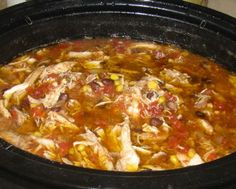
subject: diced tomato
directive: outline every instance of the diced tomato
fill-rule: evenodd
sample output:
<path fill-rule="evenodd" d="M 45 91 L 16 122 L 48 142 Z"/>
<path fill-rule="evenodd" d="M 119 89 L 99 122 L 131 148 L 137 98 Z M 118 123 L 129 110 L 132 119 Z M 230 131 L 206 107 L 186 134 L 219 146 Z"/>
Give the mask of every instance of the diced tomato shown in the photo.
<path fill-rule="evenodd" d="M 114 86 L 112 85 L 105 85 L 103 88 L 103 92 L 107 94 L 111 94 L 110 95 L 114 93 L 115 91 Z"/>
<path fill-rule="evenodd" d="M 60 155 L 65 156 L 67 154 L 68 154 L 69 149 L 72 147 L 72 143 L 70 142 L 60 142 L 62 143 L 58 143 L 59 147 L 59 151 Z"/>
<path fill-rule="evenodd" d="M 218 157 L 218 155 L 216 153 L 212 152 L 207 158 L 208 161 L 212 161 L 217 159 Z"/>
<path fill-rule="evenodd" d="M 168 141 L 168 146 L 173 149 L 177 148 L 177 147 L 179 143 L 179 139 L 175 136 L 171 136 Z"/>
<path fill-rule="evenodd" d="M 168 58 L 170 58 L 175 59 L 180 57 L 181 53 L 177 51 L 175 52 L 170 52 L 172 53 L 168 54 Z"/>
<path fill-rule="evenodd" d="M 159 105 L 157 102 L 154 102 L 150 104 L 147 108 L 147 110 L 151 116 L 152 117 L 159 117 L 161 114 L 163 110 L 163 106 Z"/>
<path fill-rule="evenodd" d="M 84 112 L 79 112 L 77 113 L 73 115 L 72 115 L 75 120 L 77 124 L 82 125 L 84 125 L 85 121 Z"/>
<path fill-rule="evenodd" d="M 58 78 L 59 74 L 53 73 L 52 73 L 47 76 L 53 78 Z"/>
<path fill-rule="evenodd" d="M 82 44 L 81 40 L 77 40 L 73 42 L 73 51 L 80 51 L 81 50 L 81 46 Z"/>
<path fill-rule="evenodd" d="M 35 98 L 40 98 L 44 97 L 44 95 L 50 91 L 52 87 L 52 84 L 50 83 L 43 83 L 43 84 L 39 86 L 34 89 L 28 88 L 27 90 L 30 95 Z"/>
<path fill-rule="evenodd" d="M 128 44 L 124 41 L 122 41 L 118 39 L 112 39 L 112 45 L 118 54 L 119 53 L 125 53 L 126 48 L 127 50 L 127 46 Z"/>
<path fill-rule="evenodd" d="M 94 124 L 97 126 L 102 126 L 100 127 L 105 126 L 107 125 L 107 121 L 102 119 L 95 119 Z"/>
<path fill-rule="evenodd" d="M 166 92 L 165 95 L 164 95 L 168 102 L 169 101 L 174 102 L 178 99 L 174 96 L 172 96 L 174 95 L 169 92 Z"/>
<path fill-rule="evenodd" d="M 219 110 L 225 110 L 226 107 L 224 102 L 216 101 L 214 101 L 213 104 L 214 107 Z"/>
<path fill-rule="evenodd" d="M 31 108 L 31 115 L 34 117 L 44 117 L 45 113 L 45 110 L 43 105 L 38 105 L 38 106 Z"/>
<path fill-rule="evenodd" d="M 14 108 L 10 110 L 11 115 L 14 121 L 15 120 L 16 120 L 18 116 L 17 117 L 17 112 Z"/>
<path fill-rule="evenodd" d="M 172 126 L 177 129 L 181 129 L 183 124 L 182 123 L 181 121 L 177 119 L 176 115 L 173 114 L 169 116 L 169 119 Z"/>
<path fill-rule="evenodd" d="M 26 88 L 27 93 L 32 94 L 34 90 L 33 87 L 30 87 Z"/>
<path fill-rule="evenodd" d="M 180 145 L 182 146 L 178 145 L 177 148 L 177 150 L 181 153 L 186 153 L 184 154 L 188 153 L 188 152 L 190 148 L 187 146 Z"/>
<path fill-rule="evenodd" d="M 70 47 L 72 45 L 68 42 L 63 42 L 65 43 L 59 43 L 57 46 L 57 47 L 59 50 L 63 50 Z"/>

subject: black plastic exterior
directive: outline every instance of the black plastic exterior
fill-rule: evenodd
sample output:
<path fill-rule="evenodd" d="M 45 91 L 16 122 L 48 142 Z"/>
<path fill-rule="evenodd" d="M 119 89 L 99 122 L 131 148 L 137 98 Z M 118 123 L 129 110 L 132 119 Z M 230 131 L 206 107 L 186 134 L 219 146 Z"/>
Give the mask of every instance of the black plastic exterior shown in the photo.
<path fill-rule="evenodd" d="M 0 12 L 0 63 L 4 64 L 16 56 L 29 50 L 42 46 L 58 42 L 63 40 L 87 37 L 130 37 L 136 39 L 156 41 L 166 43 L 175 44 L 181 47 L 202 55 L 213 58 L 220 64 L 224 65 L 229 70 L 236 71 L 236 20 L 230 17 L 215 11 L 199 6 L 178 1 L 164 0 L 117 0 L 113 1 L 83 0 L 47 0 L 45 1 L 32 1 L 6 9 Z M 112 172 L 79 168 L 61 164 L 37 157 L 14 147 L 0 139 L 0 178 L 10 183 L 14 183 L 11 188 L 23 187 L 34 188 L 85 188 L 112 189 L 120 188 L 128 189 L 132 188 L 136 189 L 147 188 L 169 189 L 222 188 L 236 188 L 236 153 L 215 161 L 201 165 L 176 170 L 162 171 L 151 171 L 134 173 Z"/>

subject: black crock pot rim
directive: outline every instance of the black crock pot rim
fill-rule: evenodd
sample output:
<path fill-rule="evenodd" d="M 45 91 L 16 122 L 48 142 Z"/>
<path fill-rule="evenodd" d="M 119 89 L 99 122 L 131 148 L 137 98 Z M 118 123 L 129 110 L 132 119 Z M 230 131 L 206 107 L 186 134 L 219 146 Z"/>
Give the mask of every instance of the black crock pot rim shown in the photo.
<path fill-rule="evenodd" d="M 48 12 L 49 14 L 53 13 L 56 9 L 54 11 L 53 5 L 59 5 L 65 3 L 71 2 L 75 6 L 71 6 L 70 9 L 76 9 L 75 12 L 82 7 L 86 7 L 88 8 L 95 7 L 104 9 L 106 6 L 109 10 L 112 7 L 133 7 L 138 8 L 143 7 L 161 11 L 162 9 L 166 11 L 172 11 L 172 13 L 176 13 L 187 12 L 185 16 L 192 17 L 192 19 L 196 19 L 196 25 L 202 25 L 202 29 L 209 29 L 206 25 L 207 22 L 212 25 L 213 28 L 216 24 L 216 28 L 220 29 L 217 34 L 221 31 L 228 32 L 235 41 L 236 39 L 236 19 L 235 19 L 229 15 L 224 14 L 215 10 L 211 9 L 198 5 L 178 0 L 180 1 L 173 2 L 173 0 L 115 0 L 111 1 L 107 0 L 99 1 L 101 0 L 64 0 L 63 2 L 59 0 L 49 0 L 39 1 L 35 0 L 26 2 L 4 9 L 0 11 L 0 23 L 1 21 L 0 30 L 0 34 L 4 33 L 11 30 L 12 26 L 16 28 L 25 24 L 31 24 L 31 19 L 37 19 L 34 21 L 42 20 L 42 16 L 39 10 L 40 17 L 39 19 L 31 9 L 36 9 L 38 10 L 46 5 L 47 5 L 48 9 L 46 10 L 44 9 L 44 15 L 49 16 L 45 12 Z M 103 13 L 107 12 L 106 8 L 104 11 L 98 11 L 99 13 L 103 12 Z M 147 15 L 154 16 L 154 14 L 147 13 Z M 181 22 L 181 18 L 179 19 L 177 18 L 175 19 Z M 97 11 L 90 10 L 88 12 L 95 12 Z M 129 14 L 132 13 L 132 9 L 130 12 L 126 12 Z M 71 11 L 67 14 L 71 15 Z M 155 13 L 155 17 L 159 15 Z M 4 15 L 4 20 L 1 19 Z M 14 15 L 21 15 L 17 17 Z M 184 22 L 188 22 L 186 19 Z M 55 17 L 59 15 L 54 15 Z M 201 16 L 201 19 L 198 18 Z M 160 14 L 160 16 L 164 16 Z"/>

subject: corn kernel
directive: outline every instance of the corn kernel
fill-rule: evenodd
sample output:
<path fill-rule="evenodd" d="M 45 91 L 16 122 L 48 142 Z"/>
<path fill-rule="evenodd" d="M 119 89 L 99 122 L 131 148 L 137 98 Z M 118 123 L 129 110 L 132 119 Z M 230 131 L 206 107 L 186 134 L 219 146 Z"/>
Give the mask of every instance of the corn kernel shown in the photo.
<path fill-rule="evenodd" d="M 85 87 L 84 85 L 82 89 L 84 93 L 85 92 L 91 93 L 92 91 L 91 87 L 89 85 L 85 85 Z"/>
<path fill-rule="evenodd" d="M 74 153 L 74 149 L 72 148 L 69 149 L 69 154 L 73 155 Z"/>
<path fill-rule="evenodd" d="M 30 64 L 32 64 L 36 62 L 36 59 L 34 58 L 29 58 L 27 62 Z"/>
<path fill-rule="evenodd" d="M 189 149 L 188 153 L 188 157 L 191 158 L 193 158 L 196 153 L 194 149 L 190 148 L 192 149 Z"/>
<path fill-rule="evenodd" d="M 32 134 L 37 137 L 41 137 L 41 133 L 37 131 Z"/>
<path fill-rule="evenodd" d="M 105 137 L 105 133 L 103 129 L 98 129 L 97 132 L 98 136 L 102 138 L 104 138 Z"/>
<path fill-rule="evenodd" d="M 123 85 L 120 85 L 116 86 L 116 91 L 119 92 L 123 91 Z"/>
<path fill-rule="evenodd" d="M 168 59 L 169 64 L 170 63 L 174 63 L 174 60 L 172 59 Z"/>
<path fill-rule="evenodd" d="M 121 81 L 119 80 L 115 80 L 114 84 L 116 85 L 116 86 L 121 84 Z"/>
<path fill-rule="evenodd" d="M 186 51 L 182 52 L 181 55 L 183 55 L 185 57 L 189 55 L 190 54 Z"/>
<path fill-rule="evenodd" d="M 82 144 L 80 144 L 81 145 L 78 145 L 77 149 L 79 150 L 77 151 L 81 151 L 80 152 L 84 150 L 85 148 L 86 147 Z"/>
<path fill-rule="evenodd" d="M 172 155 L 170 156 L 170 160 L 174 165 L 178 165 L 179 164 L 179 160 L 177 159 L 176 155 Z"/>
<path fill-rule="evenodd" d="M 158 86 L 156 82 L 154 81 L 149 81 L 148 84 L 148 88 L 151 89 L 157 89 Z"/>
<path fill-rule="evenodd" d="M 80 151 L 81 155 L 87 157 L 88 156 L 86 152 L 84 151 Z"/>
<path fill-rule="evenodd" d="M 164 103 L 166 99 L 164 98 L 166 97 L 162 96 L 158 99 L 158 102 L 159 104 Z"/>
<path fill-rule="evenodd" d="M 111 74 L 110 79 L 114 80 L 114 81 L 119 79 L 119 76 L 116 74 Z"/>
<path fill-rule="evenodd" d="M 132 171 L 137 171 L 138 167 L 136 165 L 128 164 L 126 167 L 127 171 L 134 172 Z"/>

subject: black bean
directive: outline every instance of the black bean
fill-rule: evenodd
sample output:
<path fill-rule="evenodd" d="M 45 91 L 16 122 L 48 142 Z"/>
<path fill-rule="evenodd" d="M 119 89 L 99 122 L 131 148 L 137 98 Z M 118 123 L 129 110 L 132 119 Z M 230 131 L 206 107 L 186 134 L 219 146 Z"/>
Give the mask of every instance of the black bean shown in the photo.
<path fill-rule="evenodd" d="M 158 96 L 158 95 L 155 91 L 151 91 L 147 93 L 146 96 L 147 98 L 151 100 L 153 98 L 157 98 Z"/>
<path fill-rule="evenodd" d="M 195 113 L 198 117 L 203 118 L 205 118 L 206 115 L 204 115 L 206 114 L 200 111 L 196 111 Z"/>
<path fill-rule="evenodd" d="M 92 90 L 97 91 L 100 89 L 100 85 L 96 82 L 94 81 L 90 83 L 90 87 L 91 85 Z"/>
<path fill-rule="evenodd" d="M 209 84 L 212 83 L 212 80 L 206 77 L 204 77 L 201 79 L 203 83 Z"/>
<path fill-rule="evenodd" d="M 60 98 L 59 96 L 59 100 L 66 101 L 68 98 L 68 94 L 66 93 L 61 93 Z"/>
<path fill-rule="evenodd" d="M 155 126 L 161 126 L 163 123 L 163 121 L 158 118 L 153 117 L 153 118 L 150 119 L 150 125 Z"/>
<path fill-rule="evenodd" d="M 61 107 L 52 107 L 51 110 L 57 112 L 59 112 L 61 109 Z"/>
<path fill-rule="evenodd" d="M 148 99 L 153 99 L 151 98 L 155 95 L 154 92 L 148 92 L 146 96 L 147 96 Z"/>
<path fill-rule="evenodd" d="M 113 80 L 105 78 L 101 80 L 104 85 L 112 85 L 113 84 Z"/>

